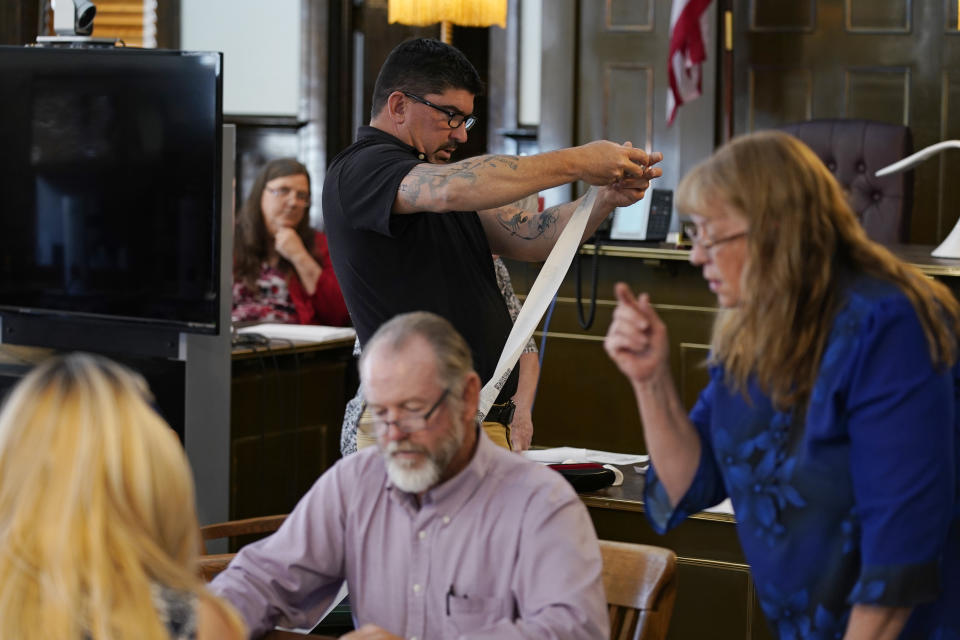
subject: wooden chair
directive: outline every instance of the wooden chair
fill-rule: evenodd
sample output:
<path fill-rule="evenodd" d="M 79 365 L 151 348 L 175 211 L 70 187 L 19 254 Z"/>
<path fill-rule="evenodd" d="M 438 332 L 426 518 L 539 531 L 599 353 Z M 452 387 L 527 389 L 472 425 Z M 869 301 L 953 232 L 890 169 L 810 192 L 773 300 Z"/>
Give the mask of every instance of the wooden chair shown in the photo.
<path fill-rule="evenodd" d="M 638 544 L 599 540 L 603 561 L 603 580 L 608 604 L 611 627 L 611 640 L 663 640 L 666 636 L 676 595 L 675 555 L 673 551 L 663 548 Z"/>
<path fill-rule="evenodd" d="M 202 554 L 199 559 L 199 565 L 200 571 L 205 580 L 209 581 L 225 568 L 236 554 L 232 553 L 214 554 L 206 554 L 205 541 L 210 540 L 255 534 L 271 533 L 278 530 L 288 515 L 278 515 L 258 517 L 213 524 L 201 527 L 202 549 Z M 322 640 L 330 636 L 307 635 L 275 629 L 261 636 L 260 640 L 302 640 L 306 638 L 317 640 Z"/>
<path fill-rule="evenodd" d="M 234 553 L 207 554 L 205 544 L 206 540 L 245 535 L 270 533 L 277 530 L 286 518 L 286 514 L 282 515 L 265 516 L 213 524 L 201 527 L 202 546 L 199 561 L 199 570 L 205 580 L 209 581 L 226 567 L 236 554 Z"/>

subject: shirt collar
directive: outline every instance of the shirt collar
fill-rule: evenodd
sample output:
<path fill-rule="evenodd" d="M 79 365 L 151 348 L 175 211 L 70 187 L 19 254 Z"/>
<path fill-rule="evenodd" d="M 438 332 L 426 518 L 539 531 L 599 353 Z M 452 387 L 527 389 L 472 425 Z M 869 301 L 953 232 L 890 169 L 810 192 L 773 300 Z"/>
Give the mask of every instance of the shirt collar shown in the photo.
<path fill-rule="evenodd" d="M 391 134 L 376 127 L 365 125 L 361 125 L 358 130 L 358 141 L 369 138 L 375 141 L 389 143 L 402 148 L 410 153 L 422 161 L 426 162 L 426 155 L 417 149 L 405 143 Z"/>

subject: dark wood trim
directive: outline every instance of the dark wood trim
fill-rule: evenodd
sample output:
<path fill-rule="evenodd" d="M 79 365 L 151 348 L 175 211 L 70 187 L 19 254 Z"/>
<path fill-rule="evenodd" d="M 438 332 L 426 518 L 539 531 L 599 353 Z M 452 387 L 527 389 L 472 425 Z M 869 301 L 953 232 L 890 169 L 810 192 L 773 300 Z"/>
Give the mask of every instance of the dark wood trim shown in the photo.
<path fill-rule="evenodd" d="M 6 0 L 0 3 L 0 44 L 7 45 L 25 45 L 35 42 L 38 32 L 41 0 Z"/>
<path fill-rule="evenodd" d="M 354 35 L 356 24 L 362 17 L 362 12 L 357 9 L 353 0 L 329 0 L 329 13 L 327 87 L 327 128 L 326 151 L 328 160 L 333 158 L 342 150 L 351 144 L 355 128 L 353 120 L 354 74 L 355 61 L 354 46 Z"/>
<path fill-rule="evenodd" d="M 722 104 L 718 112 L 723 121 L 715 130 L 722 135 L 722 139 L 718 140 L 718 144 L 727 143 L 733 136 L 734 114 L 734 52 L 732 47 L 728 48 L 727 44 L 728 38 L 732 45 L 733 35 L 733 5 L 732 0 L 723 0 L 718 11 L 718 59 L 721 63 L 721 77 L 722 91 L 717 91 L 718 98 L 722 97 Z M 731 20 L 728 25 L 727 21 L 727 12 L 730 12 Z M 731 33 L 727 33 L 729 27 Z"/>
<path fill-rule="evenodd" d="M 508 0 L 508 11 L 506 29 L 495 27 L 489 28 L 489 64 L 487 89 L 488 101 L 488 121 L 489 131 L 487 148 L 490 153 L 516 153 L 517 143 L 509 137 L 508 131 L 518 128 L 519 76 L 519 45 L 521 24 L 520 0 Z"/>
<path fill-rule="evenodd" d="M 234 124 L 238 126 L 253 127 L 262 127 L 289 128 L 296 129 L 308 124 L 295 116 L 282 116 L 235 114 L 224 114 L 223 118 L 224 124 Z"/>
<path fill-rule="evenodd" d="M 180 49 L 181 36 L 181 0 L 157 0 L 157 47 L 163 49 Z"/>

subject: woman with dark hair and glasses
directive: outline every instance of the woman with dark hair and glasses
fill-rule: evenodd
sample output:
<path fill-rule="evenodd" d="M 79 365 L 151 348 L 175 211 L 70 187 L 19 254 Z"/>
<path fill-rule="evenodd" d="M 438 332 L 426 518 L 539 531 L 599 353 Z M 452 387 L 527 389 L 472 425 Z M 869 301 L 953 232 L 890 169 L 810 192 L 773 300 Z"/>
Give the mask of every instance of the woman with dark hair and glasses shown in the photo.
<path fill-rule="evenodd" d="M 350 325 L 350 318 L 330 260 L 325 234 L 310 228 L 308 213 L 311 201 L 310 179 L 306 167 L 292 158 L 281 158 L 269 162 L 259 174 L 237 217 L 234 236 L 234 273 L 232 318 L 234 322 L 255 321 L 346 326 Z"/>
<path fill-rule="evenodd" d="M 663 533 L 689 516 L 729 497 L 763 611 L 781 639 L 960 638 L 960 369 L 957 365 L 960 307 L 951 292 L 867 237 L 834 177 L 813 152 L 797 139 L 780 132 L 762 132 L 735 139 L 691 171 L 678 186 L 678 209 L 690 214 L 696 226 L 689 260 L 701 269 L 720 307 L 711 342 L 709 383 L 688 415 L 672 380 L 667 332 L 646 293 L 636 298 L 623 283 L 617 284 L 618 305 L 604 345 L 633 387 L 652 464 L 646 475 L 645 510 L 655 529 Z"/>

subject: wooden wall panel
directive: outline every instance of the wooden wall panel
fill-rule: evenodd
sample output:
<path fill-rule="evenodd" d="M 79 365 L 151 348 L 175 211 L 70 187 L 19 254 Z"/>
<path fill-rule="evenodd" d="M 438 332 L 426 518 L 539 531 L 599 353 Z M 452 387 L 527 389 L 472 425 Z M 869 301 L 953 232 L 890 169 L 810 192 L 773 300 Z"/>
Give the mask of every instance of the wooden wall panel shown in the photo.
<path fill-rule="evenodd" d="M 654 0 L 606 0 L 605 14 L 606 18 L 606 31 L 649 31 L 653 29 L 654 11 Z"/>
<path fill-rule="evenodd" d="M 731 607 L 725 598 L 703 597 L 698 599 L 686 598 L 677 600 L 667 636 L 668 640 L 680 640 L 688 638 L 704 638 L 703 619 L 709 619 L 716 622 L 714 629 L 714 638 L 751 638 L 752 621 L 745 607 Z M 736 594 L 748 599 L 752 595 L 749 569 L 705 562 L 692 561 L 678 558 L 677 573 L 678 585 L 697 585 L 710 584 L 717 590 L 713 593 Z"/>
<path fill-rule="evenodd" d="M 824 0 L 788 2 L 777 0 L 732 0 L 734 21 L 733 104 L 734 135 L 781 124 L 782 120 L 798 118 L 779 115 L 793 101 L 788 80 L 762 80 L 754 69 L 777 67 L 808 69 L 812 80 L 810 118 L 866 118 L 910 126 L 915 150 L 935 143 L 943 139 L 942 73 L 960 67 L 960 37 L 956 37 L 956 0 L 883 0 Z M 940 168 L 932 161 L 918 166 L 914 175 L 913 205 L 908 242 L 920 244 L 938 244 L 952 227 L 960 207 L 960 201 L 947 202 L 946 184 L 940 177 Z M 807 32 L 785 26 L 798 21 L 801 14 L 812 16 Z"/>
<path fill-rule="evenodd" d="M 947 20 L 945 20 L 945 33 L 953 35 L 960 35 L 960 25 L 958 25 L 958 11 L 960 8 L 956 0 L 943 0 L 945 7 L 945 12 L 947 16 Z"/>
<path fill-rule="evenodd" d="M 40 5 L 38 1 L 6 0 L 0 3 L 0 45 L 26 45 L 34 42 L 38 34 L 38 28 L 40 21 Z"/>
<path fill-rule="evenodd" d="M 845 71 L 844 94 L 844 118 L 860 118 L 908 125 L 910 121 L 910 70 L 906 68 L 849 68 Z"/>
<path fill-rule="evenodd" d="M 815 0 L 796 0 L 788 2 L 781 0 L 750 0 L 750 25 L 751 31 L 759 31 L 808 32 L 814 30 L 816 11 Z"/>
<path fill-rule="evenodd" d="M 666 53 L 669 49 L 671 0 L 609 0 L 578 0 L 575 13 L 558 25 L 545 9 L 544 54 L 554 67 L 552 74 L 545 71 L 542 118 L 546 119 L 538 131 L 542 150 L 554 148 L 563 138 L 556 135 L 557 124 L 565 118 L 566 104 L 572 101 L 570 142 L 580 144 L 606 137 L 621 142 L 628 139 L 639 147 L 639 134 L 649 145 L 648 149 L 663 152 L 662 176 L 655 185 L 662 189 L 672 189 L 691 166 L 711 153 L 714 145 L 714 111 L 717 56 L 709 53 L 703 76 L 703 96 L 680 109 L 674 125 L 667 127 L 666 100 L 668 89 Z M 556 60 L 569 51 L 573 52 L 569 64 L 574 65 L 576 73 L 573 79 L 565 79 L 566 68 L 556 66 Z M 639 24 L 648 17 L 652 28 L 643 32 L 637 28 L 613 28 L 608 24 Z M 561 200 L 555 189 L 546 192 L 548 206 Z M 708 10 L 709 20 L 715 19 L 718 4 L 713 2 Z M 652 92 L 640 75 L 643 68 L 652 82 Z M 612 75 L 626 80 L 612 83 L 608 69 L 616 69 Z M 574 195 L 584 192 L 582 182 L 574 185 Z M 567 6 L 566 0 L 550 0 L 551 5 Z M 647 101 L 631 105 L 626 104 L 638 96 Z M 599 230 L 602 235 L 610 228 L 608 220 Z M 623 118 L 619 123 L 611 118 L 614 113 Z M 613 99 L 622 103 L 623 109 L 612 104 Z M 576 26 L 566 22 L 575 16 Z M 577 39 L 570 43 L 569 30 Z M 630 133 L 618 137 L 618 130 Z M 629 98 L 616 95 L 627 93 Z"/>
<path fill-rule="evenodd" d="M 811 118 L 812 100 L 812 72 L 808 69 L 758 65 L 749 70 L 749 131 L 779 127 L 784 124 L 805 120 Z"/>
<path fill-rule="evenodd" d="M 891 33 L 907 33 L 911 30 L 912 0 L 885 0 L 881 2 L 874 0 L 845 0 L 845 27 L 848 32 Z"/>
<path fill-rule="evenodd" d="M 960 214 L 960 182 L 956 178 L 960 173 L 960 151 L 948 151 L 939 156 L 939 174 L 942 187 L 938 204 L 937 227 L 939 236 L 945 237 L 953 227 Z M 960 138 L 960 69 L 944 69 L 942 87 L 942 127 L 939 138 L 946 140 Z"/>
<path fill-rule="evenodd" d="M 652 139 L 654 106 L 653 101 L 653 89 L 654 73 L 651 67 L 644 65 L 622 64 L 609 64 L 605 66 L 604 80 L 603 137 L 610 140 L 631 141 L 636 148 L 651 149 Z"/>

